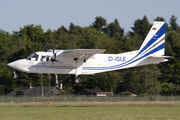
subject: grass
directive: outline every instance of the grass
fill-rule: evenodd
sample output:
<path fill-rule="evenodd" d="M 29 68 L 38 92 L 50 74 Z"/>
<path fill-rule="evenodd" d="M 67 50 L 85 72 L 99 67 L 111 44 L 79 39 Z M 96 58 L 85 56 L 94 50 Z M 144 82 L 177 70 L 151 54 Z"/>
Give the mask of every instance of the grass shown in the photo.
<path fill-rule="evenodd" d="M 142 120 L 147 120 L 158 119 L 163 120 L 167 119 L 178 120 L 180 119 L 180 102 L 57 102 L 52 104 L 50 107 L 47 103 L 0 103 L 0 120 L 43 120 L 50 120 L 48 119 L 55 120 Z"/>

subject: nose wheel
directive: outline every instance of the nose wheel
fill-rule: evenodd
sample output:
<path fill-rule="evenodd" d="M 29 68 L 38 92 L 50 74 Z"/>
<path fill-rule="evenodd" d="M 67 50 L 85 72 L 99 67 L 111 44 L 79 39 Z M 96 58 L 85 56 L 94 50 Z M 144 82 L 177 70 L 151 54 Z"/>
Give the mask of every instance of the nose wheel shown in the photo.
<path fill-rule="evenodd" d="M 12 76 L 13 79 L 18 79 L 18 73 L 17 75 L 14 68 L 12 71 L 13 75 Z"/>

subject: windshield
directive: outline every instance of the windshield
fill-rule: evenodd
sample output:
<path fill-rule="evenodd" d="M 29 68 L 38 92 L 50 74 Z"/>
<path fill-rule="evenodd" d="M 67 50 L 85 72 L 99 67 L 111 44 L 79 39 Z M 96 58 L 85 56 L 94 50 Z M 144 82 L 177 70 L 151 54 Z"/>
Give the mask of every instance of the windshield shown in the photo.
<path fill-rule="evenodd" d="M 31 55 L 27 57 L 27 59 L 33 61 L 37 61 L 38 59 L 38 55 L 35 53 L 31 54 Z"/>

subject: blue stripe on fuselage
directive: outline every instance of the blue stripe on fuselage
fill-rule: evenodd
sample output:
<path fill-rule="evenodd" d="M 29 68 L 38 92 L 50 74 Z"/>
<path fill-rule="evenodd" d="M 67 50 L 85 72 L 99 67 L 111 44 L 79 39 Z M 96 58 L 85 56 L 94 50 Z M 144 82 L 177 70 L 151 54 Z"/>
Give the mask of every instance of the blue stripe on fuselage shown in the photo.
<path fill-rule="evenodd" d="M 124 65 L 121 64 L 113 66 L 105 67 L 84 67 L 81 69 L 86 70 L 105 70 L 114 69 L 126 66 L 135 62 L 144 58 L 144 57 L 148 57 L 147 56 L 156 52 L 164 48 L 164 44 L 166 43 L 163 43 L 157 47 L 144 55 L 141 57 L 131 62 Z"/>
<path fill-rule="evenodd" d="M 151 39 L 144 47 L 138 54 L 138 55 L 142 53 L 144 51 L 157 40 L 165 33 L 165 22 L 162 27 L 157 31 L 155 35 L 156 35 L 158 36 L 153 36 Z"/>
<path fill-rule="evenodd" d="M 160 29 L 154 34 L 159 36 L 153 36 L 149 41 L 142 49 L 136 56 L 129 60 L 121 64 L 118 65 L 123 65 L 133 60 L 137 57 L 143 52 L 151 45 L 162 36 L 165 32 L 165 22 Z M 154 38 L 155 37 L 157 38 Z"/>

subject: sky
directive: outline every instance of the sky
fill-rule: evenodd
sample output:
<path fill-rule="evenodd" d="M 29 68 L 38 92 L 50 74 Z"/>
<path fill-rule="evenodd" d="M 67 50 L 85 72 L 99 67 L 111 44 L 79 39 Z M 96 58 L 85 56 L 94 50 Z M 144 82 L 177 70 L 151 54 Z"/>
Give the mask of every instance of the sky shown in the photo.
<path fill-rule="evenodd" d="M 172 15 L 177 16 L 177 22 L 180 26 L 180 0 L 173 0 L 175 1 L 167 0 L 0 0 L 0 29 L 10 33 L 14 31 L 18 31 L 25 26 L 33 24 L 36 25 L 41 25 L 45 33 L 49 29 L 56 30 L 63 25 L 69 30 L 70 23 L 83 27 L 91 26 L 97 16 L 100 16 L 106 19 L 108 23 L 114 22 L 116 18 L 119 22 L 120 26 L 126 31 L 124 32 L 131 31 L 134 21 L 138 19 L 142 19 L 145 14 L 151 24 L 156 17 L 163 17 L 168 24 Z"/>

